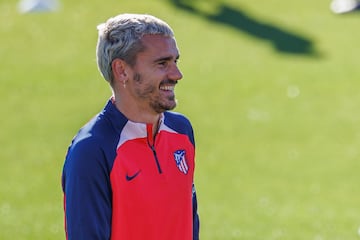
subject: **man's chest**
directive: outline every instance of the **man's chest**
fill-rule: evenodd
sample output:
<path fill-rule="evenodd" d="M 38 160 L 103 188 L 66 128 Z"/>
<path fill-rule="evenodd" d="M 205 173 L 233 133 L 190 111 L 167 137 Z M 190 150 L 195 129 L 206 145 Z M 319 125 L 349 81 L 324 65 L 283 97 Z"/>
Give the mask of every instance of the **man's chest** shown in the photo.
<path fill-rule="evenodd" d="M 143 198 L 151 196 L 155 197 L 170 194 L 174 195 L 188 193 L 193 181 L 194 163 L 194 147 L 186 137 L 174 135 L 169 136 L 162 136 L 157 139 L 153 145 L 149 144 L 146 139 L 137 139 L 126 142 L 118 148 L 117 154 L 111 174 L 111 182 L 113 187 L 113 191 L 118 191 L 124 194 L 132 195 L 136 198 L 141 197 Z"/>

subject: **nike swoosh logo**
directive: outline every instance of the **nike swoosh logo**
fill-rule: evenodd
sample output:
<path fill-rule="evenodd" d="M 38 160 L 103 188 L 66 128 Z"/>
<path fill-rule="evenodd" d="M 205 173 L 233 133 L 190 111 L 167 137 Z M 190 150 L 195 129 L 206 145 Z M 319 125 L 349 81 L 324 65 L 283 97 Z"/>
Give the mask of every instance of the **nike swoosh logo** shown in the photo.
<path fill-rule="evenodd" d="M 141 170 L 137 171 L 134 175 L 128 176 L 130 175 L 126 174 L 126 180 L 129 181 L 133 180 L 134 178 L 138 176 L 138 174 L 142 171 Z"/>

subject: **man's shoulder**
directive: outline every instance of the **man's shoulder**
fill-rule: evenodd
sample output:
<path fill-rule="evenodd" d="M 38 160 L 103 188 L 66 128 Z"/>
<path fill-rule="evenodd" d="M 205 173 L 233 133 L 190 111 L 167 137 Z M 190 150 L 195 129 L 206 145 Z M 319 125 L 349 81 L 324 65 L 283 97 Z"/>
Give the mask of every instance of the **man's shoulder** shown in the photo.
<path fill-rule="evenodd" d="M 72 141 L 68 149 L 66 156 L 66 161 L 67 165 L 72 166 L 81 166 L 86 165 L 93 166 L 97 166 L 97 164 L 106 164 L 106 162 L 111 163 L 115 156 L 116 152 L 116 148 L 119 136 L 106 121 L 99 119 L 99 116 L 96 116 L 82 127 L 75 136 Z M 103 161 L 105 159 L 108 161 Z"/>
<path fill-rule="evenodd" d="M 167 111 L 168 112 L 164 112 L 164 124 L 178 133 L 182 134 L 187 135 L 192 143 L 194 143 L 194 135 L 192 126 L 190 120 L 184 115 L 180 113 Z"/>
<path fill-rule="evenodd" d="M 191 125 L 190 120 L 183 114 L 178 112 L 166 111 L 165 113 L 164 111 L 165 121 L 177 122 L 176 123 L 180 124 L 184 124 Z"/>
<path fill-rule="evenodd" d="M 74 148 L 76 146 L 81 148 L 85 148 L 89 150 L 92 149 L 92 150 L 110 147 L 112 145 L 116 146 L 119 137 L 119 133 L 114 125 L 111 120 L 102 114 L 99 114 L 94 117 L 81 128 L 75 136 L 71 144 Z"/>

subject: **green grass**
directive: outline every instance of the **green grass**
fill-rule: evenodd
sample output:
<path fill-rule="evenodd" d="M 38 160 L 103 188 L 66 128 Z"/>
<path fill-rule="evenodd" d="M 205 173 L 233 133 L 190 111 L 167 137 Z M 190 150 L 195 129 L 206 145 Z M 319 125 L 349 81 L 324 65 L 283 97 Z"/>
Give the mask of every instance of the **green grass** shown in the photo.
<path fill-rule="evenodd" d="M 95 64 L 96 25 L 109 17 L 122 12 L 151 13 L 167 21 L 174 28 L 181 53 L 180 66 L 185 76 L 176 89 L 179 102 L 177 110 L 189 116 L 194 125 L 197 143 L 197 161 L 196 182 L 201 220 L 201 238 L 208 240 L 222 239 L 267 240 L 354 240 L 359 238 L 360 218 L 359 160 L 360 132 L 359 55 L 359 13 L 337 16 L 329 11 L 330 0 L 304 1 L 233 1 L 184 1 L 193 11 L 178 7 L 166 0 L 114 1 L 77 1 L 63 0 L 60 12 L 22 15 L 17 12 L 17 1 L 0 1 L 0 34 L 1 38 L 0 87 L 1 124 L 0 143 L 0 239 L 64 239 L 62 201 L 60 182 L 63 161 L 67 146 L 78 129 L 102 108 L 110 94 L 109 88 L 98 72 Z M 279 51 L 271 41 L 279 31 L 312 42 L 312 54 L 297 54 Z M 230 9 L 238 14 L 242 13 L 263 31 L 256 34 L 263 34 L 267 29 L 268 39 L 243 30 L 236 19 L 227 25 L 213 19 L 220 9 Z"/>

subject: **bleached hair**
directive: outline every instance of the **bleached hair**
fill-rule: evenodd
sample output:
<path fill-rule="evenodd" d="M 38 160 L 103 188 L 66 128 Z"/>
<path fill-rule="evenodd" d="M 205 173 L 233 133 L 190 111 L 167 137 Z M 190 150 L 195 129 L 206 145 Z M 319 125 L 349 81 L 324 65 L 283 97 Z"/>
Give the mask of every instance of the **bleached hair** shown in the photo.
<path fill-rule="evenodd" d="M 132 66 L 136 63 L 136 57 L 138 53 L 144 50 L 144 46 L 141 42 L 141 38 L 145 35 L 150 34 L 157 34 L 169 37 L 174 37 L 173 31 L 169 25 L 160 19 L 150 15 L 144 14 L 121 14 L 107 20 L 106 22 L 97 26 L 98 32 L 98 39 L 96 51 L 97 62 L 98 68 L 105 80 L 112 84 L 113 78 L 112 67 L 111 67 L 113 59 L 120 58 Z"/>

